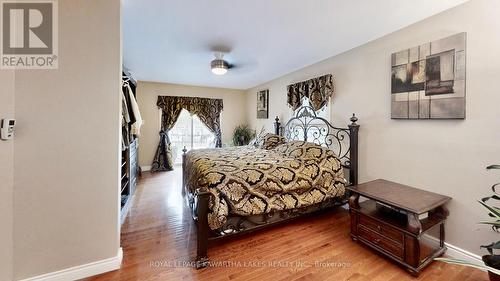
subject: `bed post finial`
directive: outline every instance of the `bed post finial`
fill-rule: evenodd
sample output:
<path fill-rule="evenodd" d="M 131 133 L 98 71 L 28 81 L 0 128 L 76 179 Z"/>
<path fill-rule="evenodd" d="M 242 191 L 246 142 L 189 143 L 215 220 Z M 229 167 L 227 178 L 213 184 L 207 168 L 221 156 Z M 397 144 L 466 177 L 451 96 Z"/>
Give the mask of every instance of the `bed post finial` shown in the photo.
<path fill-rule="evenodd" d="M 355 115 L 355 113 L 353 113 L 352 117 L 350 119 L 351 123 L 352 121 L 351 125 L 358 125 L 355 123 L 359 120 L 358 119 Z"/>
<path fill-rule="evenodd" d="M 350 156 L 349 158 L 350 162 L 349 176 L 350 183 L 354 185 L 358 184 L 358 132 L 360 126 L 356 123 L 358 119 L 353 112 L 351 119 L 350 117 L 351 124 L 348 125 L 350 133 Z"/>
<path fill-rule="evenodd" d="M 276 116 L 274 125 L 275 133 L 276 135 L 280 135 L 280 125 L 281 125 L 279 121 L 279 117 L 277 116 Z"/>

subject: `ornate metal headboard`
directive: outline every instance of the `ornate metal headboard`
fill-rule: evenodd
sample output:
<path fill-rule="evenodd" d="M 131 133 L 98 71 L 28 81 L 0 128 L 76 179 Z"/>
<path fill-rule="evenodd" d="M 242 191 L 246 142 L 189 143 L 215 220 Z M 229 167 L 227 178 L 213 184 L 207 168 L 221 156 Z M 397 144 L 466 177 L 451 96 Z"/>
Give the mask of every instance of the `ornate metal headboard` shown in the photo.
<path fill-rule="evenodd" d="M 287 141 L 298 140 L 312 142 L 332 149 L 338 155 L 343 167 L 349 170 L 349 180 L 350 184 L 357 184 L 358 176 L 358 135 L 359 125 L 355 123 L 359 120 L 354 114 L 350 119 L 351 123 L 345 128 L 335 127 L 325 119 L 318 116 L 312 107 L 308 106 L 303 106 L 298 109 L 293 117 L 282 127 L 277 116 L 275 120 L 275 133 L 284 136 Z"/>

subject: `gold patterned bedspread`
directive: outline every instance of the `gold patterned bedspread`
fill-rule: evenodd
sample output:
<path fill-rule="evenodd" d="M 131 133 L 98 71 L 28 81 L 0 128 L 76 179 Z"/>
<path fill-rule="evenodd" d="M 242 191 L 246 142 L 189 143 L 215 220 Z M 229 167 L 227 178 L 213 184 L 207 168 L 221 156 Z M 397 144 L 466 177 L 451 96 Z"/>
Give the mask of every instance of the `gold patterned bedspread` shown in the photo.
<path fill-rule="evenodd" d="M 344 187 L 346 182 L 340 162 L 331 150 L 314 144 L 300 141 L 294 141 L 280 145 L 273 149 L 262 149 L 249 146 L 214 149 L 193 150 L 187 153 L 186 160 L 186 176 L 187 188 L 192 192 L 199 187 L 203 191 L 208 191 L 214 195 L 209 204 L 210 211 L 208 217 L 210 228 L 215 230 L 223 226 L 229 213 L 246 216 L 267 213 L 275 211 L 305 207 L 336 197 L 344 195 L 345 191 Z"/>

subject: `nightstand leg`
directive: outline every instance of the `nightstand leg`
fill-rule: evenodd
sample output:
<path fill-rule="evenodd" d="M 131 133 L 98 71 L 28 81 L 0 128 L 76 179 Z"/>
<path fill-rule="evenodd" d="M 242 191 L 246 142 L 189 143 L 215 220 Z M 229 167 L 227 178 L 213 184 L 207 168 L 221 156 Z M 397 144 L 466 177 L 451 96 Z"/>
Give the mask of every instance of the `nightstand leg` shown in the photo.
<path fill-rule="evenodd" d="M 419 271 L 416 271 L 412 269 L 408 268 L 407 269 L 407 270 L 411 275 L 415 277 L 419 277 L 420 273 Z"/>
<path fill-rule="evenodd" d="M 357 224 L 358 217 L 358 213 L 357 213 L 360 208 L 359 201 L 359 194 L 354 193 L 350 196 L 349 201 L 349 210 L 351 222 L 351 237 L 353 241 L 357 241 L 357 234 L 358 236 L 357 228 L 358 222 Z"/>

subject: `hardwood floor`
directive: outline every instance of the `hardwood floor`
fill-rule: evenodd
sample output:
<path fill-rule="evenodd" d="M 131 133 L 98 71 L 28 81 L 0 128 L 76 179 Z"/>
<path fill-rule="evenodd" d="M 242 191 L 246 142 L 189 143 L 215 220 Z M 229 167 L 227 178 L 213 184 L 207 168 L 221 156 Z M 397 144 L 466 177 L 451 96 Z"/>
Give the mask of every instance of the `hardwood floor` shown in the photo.
<path fill-rule="evenodd" d="M 140 180 L 132 208 L 122 227 L 121 243 L 124 253 L 122 269 L 86 280 L 268 280 L 279 281 L 308 280 L 388 280 L 392 281 L 415 280 L 488 280 L 487 273 L 478 270 L 435 262 L 425 269 L 419 278 L 414 278 L 403 269 L 365 247 L 352 241 L 349 236 L 349 216 L 347 211 L 341 208 L 241 237 L 216 243 L 209 248 L 209 256 L 212 262 L 227 261 L 239 266 L 220 266 L 196 270 L 190 267 L 184 267 L 182 263 L 192 261 L 195 255 L 195 228 L 181 195 L 181 175 L 178 169 L 173 172 L 154 174 L 145 173 Z M 175 260 L 180 264 L 172 264 Z"/>

